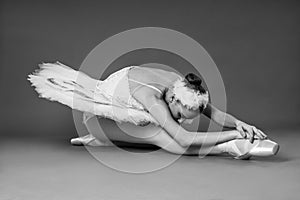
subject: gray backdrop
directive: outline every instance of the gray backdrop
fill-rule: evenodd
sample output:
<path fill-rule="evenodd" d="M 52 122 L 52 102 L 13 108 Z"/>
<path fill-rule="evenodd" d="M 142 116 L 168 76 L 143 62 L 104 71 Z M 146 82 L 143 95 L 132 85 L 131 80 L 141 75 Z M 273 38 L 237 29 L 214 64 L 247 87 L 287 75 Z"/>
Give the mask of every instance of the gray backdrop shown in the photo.
<path fill-rule="evenodd" d="M 0 103 L 1 115 L 0 130 L 2 135 L 13 135 L 58 136 L 69 137 L 76 134 L 71 110 L 62 105 L 37 98 L 37 94 L 26 80 L 26 76 L 36 68 L 38 63 L 60 61 L 77 69 L 87 54 L 99 43 L 112 35 L 128 29 L 147 26 L 163 27 L 176 30 L 188 35 L 202 44 L 217 64 L 222 75 L 226 88 L 228 103 L 228 111 L 241 119 L 254 124 L 266 131 L 277 129 L 285 130 L 299 127 L 300 94 L 299 66 L 300 38 L 300 1 L 160 1 L 110 1 L 0 1 L 0 84 L 1 94 Z M 127 59 L 124 64 L 135 64 L 140 61 Z"/>

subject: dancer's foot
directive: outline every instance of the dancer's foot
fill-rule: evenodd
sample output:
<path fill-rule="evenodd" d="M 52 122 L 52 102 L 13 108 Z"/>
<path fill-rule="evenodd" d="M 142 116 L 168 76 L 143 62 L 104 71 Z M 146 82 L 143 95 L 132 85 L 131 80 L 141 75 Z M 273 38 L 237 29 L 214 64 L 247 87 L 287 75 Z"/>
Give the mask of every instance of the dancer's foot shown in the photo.
<path fill-rule="evenodd" d="M 109 146 L 109 143 L 102 142 L 100 141 L 91 134 L 88 134 L 88 135 L 76 138 L 72 138 L 71 140 L 71 144 L 74 145 L 78 145 L 95 146 Z"/>
<path fill-rule="evenodd" d="M 223 151 L 230 154 L 234 156 L 235 159 L 248 159 L 252 156 L 255 156 L 264 157 L 276 155 L 279 150 L 279 145 L 276 143 L 270 140 L 256 140 L 252 143 L 249 142 L 249 140 L 239 139 L 235 140 L 234 140 L 224 143 L 218 145 Z"/>

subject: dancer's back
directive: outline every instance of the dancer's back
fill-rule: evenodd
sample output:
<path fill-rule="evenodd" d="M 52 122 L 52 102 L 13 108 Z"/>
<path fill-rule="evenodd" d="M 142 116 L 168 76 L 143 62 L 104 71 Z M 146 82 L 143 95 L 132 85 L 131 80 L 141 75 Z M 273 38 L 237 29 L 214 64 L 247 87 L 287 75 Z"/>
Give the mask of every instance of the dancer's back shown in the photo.
<path fill-rule="evenodd" d="M 167 88 L 171 85 L 177 80 L 182 77 L 178 74 L 177 73 L 164 70 L 155 68 L 141 67 L 133 67 L 128 71 L 129 86 L 131 93 L 132 96 L 138 100 L 142 99 L 140 98 L 145 98 L 150 95 L 155 95 L 161 97 L 162 97 L 165 90 Z"/>
<path fill-rule="evenodd" d="M 143 67 L 134 67 L 132 68 L 131 68 L 128 74 L 129 79 L 133 79 L 140 82 L 147 84 L 158 84 L 162 86 L 168 86 L 173 83 L 173 82 L 179 78 L 184 78 L 178 74 L 174 72 L 164 70 L 155 68 Z"/>

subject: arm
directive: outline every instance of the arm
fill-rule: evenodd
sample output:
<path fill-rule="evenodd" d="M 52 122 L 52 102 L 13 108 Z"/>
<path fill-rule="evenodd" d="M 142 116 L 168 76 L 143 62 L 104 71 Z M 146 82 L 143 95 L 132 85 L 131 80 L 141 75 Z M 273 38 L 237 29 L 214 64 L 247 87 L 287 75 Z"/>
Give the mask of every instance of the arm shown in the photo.
<path fill-rule="evenodd" d="M 207 106 L 203 112 L 204 115 L 211 119 L 215 122 L 221 126 L 228 128 L 236 128 L 237 126 L 241 121 L 240 121 L 231 115 L 221 111 L 209 103 L 208 102 Z"/>
<path fill-rule="evenodd" d="M 192 145 L 214 145 L 217 143 L 221 143 L 232 140 L 237 138 L 241 138 L 240 133 L 235 130 L 220 132 L 208 132 L 210 133 L 202 132 L 190 132 L 186 130 L 177 123 L 173 118 L 170 112 L 168 107 L 164 101 L 154 96 L 145 97 L 142 102 L 147 109 L 150 113 L 159 123 L 162 128 L 172 137 L 173 137 L 176 142 L 182 146 L 185 147 Z"/>
<path fill-rule="evenodd" d="M 206 108 L 203 112 L 204 115 L 211 119 L 218 124 L 224 127 L 229 128 L 233 128 L 238 130 L 244 138 L 249 138 L 252 143 L 256 134 L 260 139 L 265 139 L 267 136 L 260 130 L 255 127 L 248 124 L 237 119 L 231 115 L 221 111 L 209 103 Z"/>

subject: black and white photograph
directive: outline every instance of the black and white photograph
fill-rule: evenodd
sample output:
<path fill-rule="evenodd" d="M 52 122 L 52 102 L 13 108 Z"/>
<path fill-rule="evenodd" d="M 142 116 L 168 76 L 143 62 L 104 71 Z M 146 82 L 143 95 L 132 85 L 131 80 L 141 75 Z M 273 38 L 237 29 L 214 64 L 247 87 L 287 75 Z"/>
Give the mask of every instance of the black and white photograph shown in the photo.
<path fill-rule="evenodd" d="M 300 34 L 300 1 L 254 0 L 197 0 L 186 1 L 174 0 L 84 0 L 0 0 L 0 87 L 1 91 L 0 142 L 0 200 L 120 200 L 135 199 L 140 200 L 167 199 L 224 200 L 297 200 L 300 196 Z"/>

